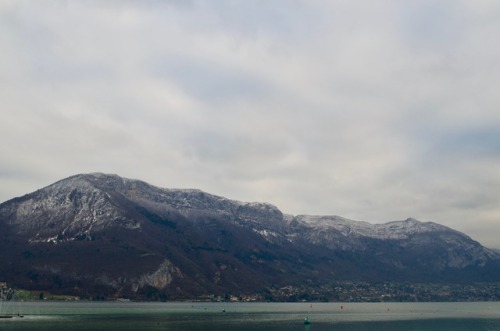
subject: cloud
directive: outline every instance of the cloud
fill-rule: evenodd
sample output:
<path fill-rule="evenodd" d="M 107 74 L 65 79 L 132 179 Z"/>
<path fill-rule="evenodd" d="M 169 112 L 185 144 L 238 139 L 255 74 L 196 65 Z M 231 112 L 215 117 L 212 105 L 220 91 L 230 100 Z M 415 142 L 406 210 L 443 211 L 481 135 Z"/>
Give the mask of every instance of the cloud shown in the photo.
<path fill-rule="evenodd" d="M 490 1 L 290 1 L 214 2 L 192 1 L 53 1 L 42 4 L 35 1 L 3 1 L 0 7 L 0 101 L 3 109 L 0 124 L 0 197 L 2 201 L 36 189 L 61 178 L 80 172 L 103 171 L 141 179 L 163 187 L 194 187 L 231 198 L 249 201 L 269 201 L 288 213 L 337 214 L 357 220 L 382 222 L 410 217 L 435 221 L 465 231 L 487 245 L 500 247 L 493 235 L 500 212 L 496 196 L 500 185 L 498 170 L 500 112 L 496 111 L 500 47 L 496 41 L 500 27 L 500 6 Z"/>

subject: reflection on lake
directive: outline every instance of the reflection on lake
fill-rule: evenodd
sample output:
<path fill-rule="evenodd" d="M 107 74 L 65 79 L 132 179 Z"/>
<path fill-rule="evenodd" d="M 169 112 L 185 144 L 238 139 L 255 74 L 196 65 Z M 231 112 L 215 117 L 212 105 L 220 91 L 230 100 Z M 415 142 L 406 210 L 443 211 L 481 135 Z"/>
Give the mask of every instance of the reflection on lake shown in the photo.
<path fill-rule="evenodd" d="M 19 313 L 24 316 L 7 319 L 0 319 L 0 330 L 129 330 L 224 331 L 234 330 L 243 331 L 285 331 L 370 330 L 500 330 L 500 303 L 485 302 L 481 303 L 254 303 L 146 303 L 120 302 L 22 302 L 11 305 L 8 309 L 15 314 Z M 304 325 L 305 316 L 310 316 L 311 325 Z"/>

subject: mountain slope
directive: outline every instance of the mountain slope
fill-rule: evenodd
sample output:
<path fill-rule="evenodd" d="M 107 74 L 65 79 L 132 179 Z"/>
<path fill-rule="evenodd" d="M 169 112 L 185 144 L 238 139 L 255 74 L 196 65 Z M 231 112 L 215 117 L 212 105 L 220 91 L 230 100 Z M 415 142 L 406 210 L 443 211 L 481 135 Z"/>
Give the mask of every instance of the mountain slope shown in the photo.
<path fill-rule="evenodd" d="M 209 194 L 198 190 L 176 190 L 159 188 L 140 181 L 102 174 L 85 174 L 71 177 L 19 198 L 15 198 L 0 205 L 0 267 L 1 279 L 29 289 L 43 289 L 80 295 L 108 297 L 125 296 L 145 299 L 172 298 L 192 298 L 202 295 L 236 293 L 265 293 L 269 288 L 291 285 L 317 287 L 335 280 L 392 281 L 451 281 L 455 282 L 499 280 L 499 254 L 482 246 L 462 233 L 434 223 L 423 223 L 412 219 L 376 225 L 348 220 L 337 216 L 285 215 L 274 206 L 263 203 L 244 203 Z"/>

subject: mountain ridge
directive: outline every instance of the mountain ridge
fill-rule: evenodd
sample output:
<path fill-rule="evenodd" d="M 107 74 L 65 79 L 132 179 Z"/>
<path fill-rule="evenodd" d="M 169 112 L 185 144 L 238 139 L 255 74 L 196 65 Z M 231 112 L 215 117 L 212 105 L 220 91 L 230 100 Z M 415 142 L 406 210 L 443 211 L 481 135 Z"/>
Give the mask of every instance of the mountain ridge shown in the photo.
<path fill-rule="evenodd" d="M 4 233 L 0 248 L 4 251 L 2 258 L 12 267 L 0 266 L 0 272 L 14 279 L 15 274 L 20 286 L 35 288 L 43 286 L 80 295 L 102 293 L 108 296 L 127 295 L 133 297 L 147 297 L 154 294 L 180 298 L 190 298 L 209 293 L 218 294 L 237 291 L 248 293 L 263 292 L 274 286 L 288 285 L 316 287 L 334 280 L 391 281 L 499 281 L 500 254 L 481 245 L 463 233 L 433 222 L 421 222 L 414 219 L 377 224 L 349 220 L 338 216 L 291 215 L 282 213 L 276 206 L 266 203 L 236 201 L 194 189 L 168 189 L 156 187 L 145 182 L 101 173 L 91 173 L 68 177 L 36 191 L 0 204 L 0 225 Z M 87 265 L 76 263 L 75 256 L 81 256 Z"/>

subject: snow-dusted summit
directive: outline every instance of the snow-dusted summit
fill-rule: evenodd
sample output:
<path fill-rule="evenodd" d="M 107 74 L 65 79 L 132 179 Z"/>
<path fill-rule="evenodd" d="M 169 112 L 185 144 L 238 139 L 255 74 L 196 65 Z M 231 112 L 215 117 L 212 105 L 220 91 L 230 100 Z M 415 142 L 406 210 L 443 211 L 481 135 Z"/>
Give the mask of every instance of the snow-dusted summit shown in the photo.
<path fill-rule="evenodd" d="M 336 216 L 287 215 L 274 206 L 266 203 L 236 201 L 194 189 L 169 189 L 157 187 L 144 182 L 100 173 L 74 175 L 27 195 L 0 204 L 0 275 L 21 287 L 62 291 L 95 295 L 103 291 L 111 295 L 147 298 L 164 295 L 180 298 L 189 298 L 212 293 L 224 295 L 233 291 L 253 293 L 275 286 L 322 286 L 336 280 L 391 281 L 449 281 L 454 282 L 477 281 L 500 281 L 500 265 L 499 254 L 482 246 L 463 233 L 432 222 L 421 222 L 414 219 L 378 224 L 355 221 Z"/>

